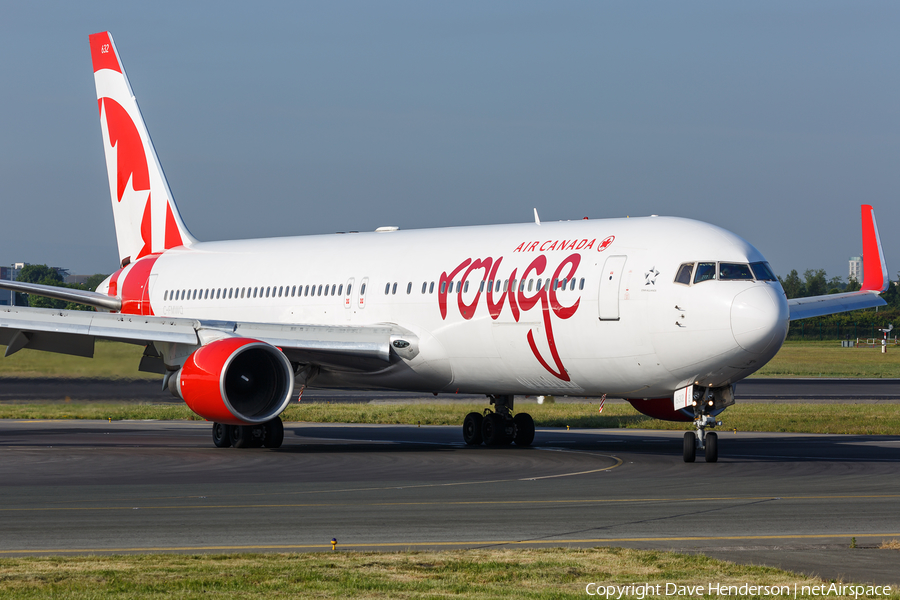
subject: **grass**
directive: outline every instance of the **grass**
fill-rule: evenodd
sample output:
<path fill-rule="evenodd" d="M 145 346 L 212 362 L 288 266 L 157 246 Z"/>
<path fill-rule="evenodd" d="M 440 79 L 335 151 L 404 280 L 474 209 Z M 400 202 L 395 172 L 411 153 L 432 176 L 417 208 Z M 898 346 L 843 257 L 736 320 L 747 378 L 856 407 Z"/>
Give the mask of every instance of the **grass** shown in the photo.
<path fill-rule="evenodd" d="M 900 435 L 900 404 L 736 404 L 720 416 L 725 423 L 724 431 L 752 431 L 873 435 Z M 486 404 L 343 404 L 304 403 L 291 405 L 281 416 L 287 422 L 390 424 L 459 426 L 468 412 L 481 412 Z M 0 419 L 94 419 L 129 420 L 160 419 L 203 420 L 182 404 L 117 404 L 66 402 L 45 404 L 0 404 Z M 642 415 L 627 404 L 607 404 L 602 414 L 598 414 L 596 404 L 559 404 L 527 405 L 537 427 L 563 427 L 608 429 L 627 428 L 661 430 L 688 430 L 692 424 L 660 421 Z"/>
<path fill-rule="evenodd" d="M 159 555 L 51 557 L 0 559 L 0 598 L 132 599 L 139 598 L 222 598 L 289 599 L 301 598 L 430 599 L 453 597 L 468 600 L 492 598 L 559 599 L 586 598 L 585 586 L 591 582 L 609 585 L 658 584 L 663 598 L 666 583 L 678 586 L 737 585 L 749 584 L 772 586 L 822 586 L 822 580 L 769 567 L 739 565 L 702 556 L 659 551 L 612 548 L 573 549 L 553 548 L 547 549 L 486 550 L 386 553 L 341 552 L 291 554 Z M 633 593 L 622 595 L 623 599 L 641 597 Z"/>
<path fill-rule="evenodd" d="M 752 377 L 836 377 L 859 378 L 900 378 L 900 347 L 889 347 L 887 353 L 882 354 L 879 348 L 841 348 L 839 341 L 805 342 L 797 342 L 787 341 L 772 361 L 755 373 Z"/>
<path fill-rule="evenodd" d="M 886 354 L 882 354 L 878 348 L 841 348 L 838 341 L 808 342 L 788 341 L 773 360 L 756 373 L 753 377 L 841 377 L 900 378 L 900 347 L 890 347 Z M 92 378 L 158 379 L 159 375 L 139 372 L 137 369 L 144 347 L 117 342 L 98 341 L 95 345 L 95 357 L 91 359 L 25 349 L 0 360 L 0 377 L 59 377 Z"/>
<path fill-rule="evenodd" d="M 143 346 L 117 342 L 97 341 L 95 345 L 95 354 L 93 359 L 89 358 L 24 349 L 8 357 L 0 359 L 0 377 L 38 378 L 47 377 L 96 378 L 107 379 L 161 379 L 161 375 L 137 371 L 144 350 Z"/>

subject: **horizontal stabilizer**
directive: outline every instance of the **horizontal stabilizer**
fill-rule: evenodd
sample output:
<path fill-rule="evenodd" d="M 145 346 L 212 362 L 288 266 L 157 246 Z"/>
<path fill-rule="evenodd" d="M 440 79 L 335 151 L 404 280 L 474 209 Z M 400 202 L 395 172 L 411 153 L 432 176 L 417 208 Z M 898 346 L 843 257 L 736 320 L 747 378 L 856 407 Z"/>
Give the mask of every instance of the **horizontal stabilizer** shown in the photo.
<path fill-rule="evenodd" d="M 875 291 L 858 291 L 852 292 L 803 298 L 797 298 L 788 300 L 791 321 L 849 311 L 887 305 L 886 301 Z"/>
<path fill-rule="evenodd" d="M 7 289 L 22 293 L 33 294 L 40 296 L 81 304 L 101 309 L 116 311 L 121 309 L 122 303 L 120 299 L 96 292 L 84 290 L 5 280 L 0 280 L 0 289 Z"/>

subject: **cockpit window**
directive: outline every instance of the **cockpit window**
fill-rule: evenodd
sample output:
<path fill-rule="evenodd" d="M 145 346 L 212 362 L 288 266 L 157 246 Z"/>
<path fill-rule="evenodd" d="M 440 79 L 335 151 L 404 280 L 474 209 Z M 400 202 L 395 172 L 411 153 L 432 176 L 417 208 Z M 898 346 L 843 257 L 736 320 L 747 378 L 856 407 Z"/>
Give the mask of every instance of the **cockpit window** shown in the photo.
<path fill-rule="evenodd" d="M 697 267 L 694 278 L 694 284 L 709 280 L 714 280 L 716 277 L 716 262 L 700 262 Z"/>
<path fill-rule="evenodd" d="M 753 280 L 753 275 L 748 264 L 734 263 L 723 263 L 725 262 L 719 264 L 719 280 Z"/>
<path fill-rule="evenodd" d="M 755 263 L 751 263 L 750 266 L 757 280 L 762 281 L 776 281 L 777 277 L 773 273 L 767 262 L 757 262 Z"/>
<path fill-rule="evenodd" d="M 686 263 L 681 265 L 676 276 L 675 281 L 677 283 L 686 285 L 690 285 L 692 272 L 693 271 L 694 263 Z"/>

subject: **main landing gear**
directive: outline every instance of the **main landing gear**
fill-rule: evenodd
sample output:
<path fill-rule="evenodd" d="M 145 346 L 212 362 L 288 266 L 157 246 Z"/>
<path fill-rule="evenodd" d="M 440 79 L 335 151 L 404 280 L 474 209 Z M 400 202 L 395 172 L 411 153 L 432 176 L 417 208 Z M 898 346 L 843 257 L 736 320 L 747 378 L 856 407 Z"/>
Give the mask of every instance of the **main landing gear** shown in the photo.
<path fill-rule="evenodd" d="M 519 413 L 512 416 L 513 402 L 513 395 L 489 396 L 490 402 L 495 407 L 494 411 L 485 408 L 484 414 L 474 412 L 470 413 L 465 417 L 463 425 L 463 437 L 466 444 L 471 445 L 479 445 L 483 443 L 489 446 L 507 445 L 514 442 L 518 446 L 529 446 L 533 441 L 535 433 L 534 421 L 528 413 Z"/>
<path fill-rule="evenodd" d="M 282 444 L 284 436 L 283 424 L 279 416 L 263 424 L 244 426 L 237 426 L 213 423 L 212 430 L 213 441 L 215 446 L 221 448 L 233 447 L 238 448 L 256 448 L 260 447 L 273 448 L 279 448 Z"/>

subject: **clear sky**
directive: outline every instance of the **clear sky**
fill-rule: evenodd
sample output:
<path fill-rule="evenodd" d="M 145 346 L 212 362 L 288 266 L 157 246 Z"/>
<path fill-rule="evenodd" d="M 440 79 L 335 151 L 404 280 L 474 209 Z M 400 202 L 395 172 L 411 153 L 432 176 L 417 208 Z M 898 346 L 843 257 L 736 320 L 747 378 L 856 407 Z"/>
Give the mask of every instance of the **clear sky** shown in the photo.
<path fill-rule="evenodd" d="M 900 3 L 892 2 L 289 2 L 1 2 L 0 7 L 0 265 L 20 261 L 68 267 L 75 273 L 112 272 L 117 256 L 87 35 L 111 30 L 187 227 L 198 239 L 207 240 L 368 230 L 385 225 L 413 228 L 531 221 L 536 206 L 543 221 L 656 214 L 692 217 L 730 229 L 758 247 L 779 274 L 816 267 L 846 278 L 848 256 L 860 254 L 859 204 L 874 204 L 892 279 L 900 268 L 900 202 Z"/>

